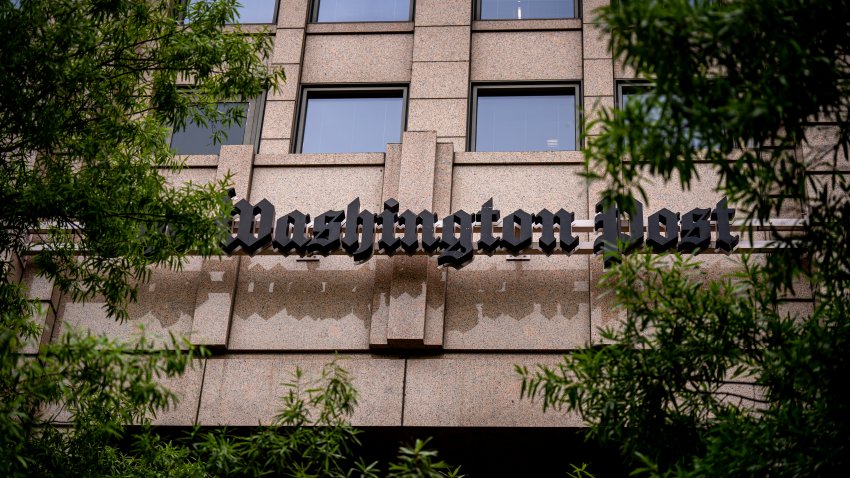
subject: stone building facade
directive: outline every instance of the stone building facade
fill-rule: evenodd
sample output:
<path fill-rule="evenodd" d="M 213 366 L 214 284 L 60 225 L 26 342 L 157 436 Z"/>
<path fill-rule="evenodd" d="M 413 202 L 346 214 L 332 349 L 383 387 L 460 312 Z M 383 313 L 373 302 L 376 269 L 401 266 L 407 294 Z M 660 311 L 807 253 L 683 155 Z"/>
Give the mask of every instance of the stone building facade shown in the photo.
<path fill-rule="evenodd" d="M 379 255 L 359 265 L 346 255 L 310 258 L 269 254 L 204 261 L 193 258 L 181 272 L 158 270 L 131 307 L 132 320 L 122 325 L 108 319 L 97 301 L 78 305 L 61 297 L 31 269 L 26 272 L 31 294 L 47 304 L 45 342 L 59 336 L 68 323 L 116 336 L 132 336 L 143 323 L 148 334 L 181 334 L 215 352 L 171 386 L 183 397 L 179 407 L 158 417 L 157 423 L 170 426 L 211 425 L 248 426 L 270 421 L 296 365 L 314 374 L 338 352 L 353 375 L 361 399 L 352 421 L 360 427 L 533 428 L 582 426 L 577 416 L 542 412 L 540 405 L 519 399 L 520 383 L 513 365 L 553 364 L 566 352 L 599 339 L 597 328 L 610 323 L 618 315 L 597 285 L 603 260 L 590 254 L 513 256 L 479 255 L 463 269 L 438 268 L 436 256 Z M 274 38 L 273 64 L 285 67 L 288 80 L 282 90 L 251 102 L 243 143 L 223 145 L 216 154 L 188 154 L 184 171 L 170 179 L 174 184 L 210 182 L 232 172 L 236 196 L 255 203 L 266 198 L 282 214 L 295 210 L 316 215 L 328 210 L 343 210 L 356 197 L 363 208 L 378 213 L 389 198 L 414 211 L 428 209 L 443 217 L 455 210 L 476 211 L 490 198 L 501 211 L 572 210 L 577 221 L 593 220 L 600 185 L 589 185 L 579 176 L 584 162 L 577 135 L 573 151 L 551 142 L 549 151 L 487 152 L 475 146 L 477 99 L 486 89 L 520 87 L 526 96 L 541 86 L 573 97 L 577 118 L 590 118 L 600 106 L 614 107 L 623 88 L 640 80 L 611 57 L 591 11 L 608 1 L 588 0 L 573 5 L 573 18 L 483 20 L 475 0 L 415 0 L 408 18 L 398 21 L 320 22 L 317 17 L 318 1 L 278 0 L 274 24 L 245 27 L 268 30 Z M 306 108 L 313 92 L 326 93 L 334 88 L 333 97 L 356 97 L 358 91 L 401 91 L 402 121 L 397 140 L 373 152 L 303 153 Z M 650 190 L 647 210 L 711 207 L 719 200 L 716 174 L 706 167 L 700 170 L 700 182 L 689 191 L 660 183 Z M 719 274 L 736 268 L 734 256 L 706 255 L 708 273 Z M 592 241 L 594 234 L 579 232 L 581 242 Z"/>

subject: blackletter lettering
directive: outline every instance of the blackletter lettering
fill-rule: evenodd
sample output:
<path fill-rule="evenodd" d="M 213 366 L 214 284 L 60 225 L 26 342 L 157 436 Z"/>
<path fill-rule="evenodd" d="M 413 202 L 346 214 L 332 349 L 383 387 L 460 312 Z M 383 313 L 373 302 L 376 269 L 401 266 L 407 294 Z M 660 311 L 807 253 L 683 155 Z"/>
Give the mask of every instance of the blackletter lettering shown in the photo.
<path fill-rule="evenodd" d="M 441 245 L 443 249 L 442 253 L 438 258 L 438 265 L 448 265 L 458 269 L 462 267 L 471 261 L 473 257 L 472 234 L 472 228 L 473 216 L 461 210 L 443 219 L 443 228 Z M 455 236 L 455 229 L 456 225 L 459 229 L 459 235 Z"/>
<path fill-rule="evenodd" d="M 401 246 L 408 255 L 414 254 L 419 248 L 419 234 L 417 230 L 417 225 L 422 225 L 423 249 L 429 252 L 433 252 L 439 244 L 434 234 L 434 227 L 437 215 L 426 210 L 422 211 L 419 215 L 415 215 L 412 211 L 407 210 L 399 216 L 398 223 L 404 226 L 404 234 L 401 240 Z"/>
<path fill-rule="evenodd" d="M 399 205 L 397 201 L 393 199 L 388 199 L 384 204 L 384 211 L 378 216 L 378 223 L 382 225 L 382 229 L 381 238 L 379 242 L 379 249 L 385 251 L 388 255 L 392 255 L 401 244 L 399 240 L 395 235 L 395 227 L 398 217 Z"/>
<path fill-rule="evenodd" d="M 647 244 L 656 252 L 663 252 L 676 247 L 678 242 L 679 230 L 678 222 L 680 215 L 665 208 L 649 216 L 647 226 L 648 233 Z M 665 226 L 665 233 L 661 234 L 661 225 Z"/>
<path fill-rule="evenodd" d="M 366 261 L 372 257 L 374 248 L 375 216 L 376 215 L 367 210 L 360 212 L 360 199 L 358 197 L 348 205 L 346 217 L 346 230 L 344 238 L 342 240 L 342 247 L 358 262 L 362 262 Z M 362 233 L 358 234 L 358 227 L 362 227 Z"/>
<path fill-rule="evenodd" d="M 502 231 L 501 246 L 516 254 L 530 246 L 532 241 L 532 235 L 533 219 L 531 214 L 520 209 L 504 217 Z M 519 233 L 516 232 L 519 228 Z"/>
<path fill-rule="evenodd" d="M 272 247 L 284 255 L 287 256 L 291 250 L 295 249 L 298 254 L 303 256 L 306 253 L 309 240 L 306 233 L 307 225 L 310 221 L 310 216 L 295 210 L 281 217 L 277 220 Z"/>
<path fill-rule="evenodd" d="M 235 237 L 231 235 L 224 246 L 224 251 L 230 254 L 240 247 L 248 254 L 252 256 L 272 240 L 272 228 L 275 216 L 275 210 L 273 205 L 264 199 L 255 206 L 243 199 L 234 205 L 231 216 L 239 215 L 239 224 L 237 233 Z M 258 214 L 260 218 L 258 232 L 254 234 L 254 219 Z M 231 189 L 231 194 L 235 196 L 235 191 Z"/>
<path fill-rule="evenodd" d="M 706 208 L 696 208 L 682 215 L 681 224 L 681 239 L 678 246 L 678 250 L 684 252 L 692 252 L 699 249 L 703 249 L 709 246 L 711 240 L 709 219 L 711 210 Z"/>
<path fill-rule="evenodd" d="M 730 221 L 735 217 L 735 209 L 727 208 L 727 198 L 723 197 L 717 204 L 712 214 L 712 220 L 716 221 L 716 228 L 717 234 L 716 247 L 726 252 L 730 252 L 736 247 L 739 242 L 739 237 L 731 235 Z"/>
<path fill-rule="evenodd" d="M 488 201 L 483 204 L 480 211 L 476 216 L 476 221 L 480 222 L 481 226 L 480 235 L 477 245 L 479 250 L 482 250 L 491 255 L 500 245 L 500 239 L 493 236 L 493 226 L 500 216 L 500 210 L 493 210 L 493 201 L 491 197 Z"/>
<path fill-rule="evenodd" d="M 328 211 L 316 217 L 313 226 L 313 237 L 307 247 L 310 252 L 318 252 L 322 255 L 327 255 L 334 250 L 340 248 L 340 238 L 341 226 L 345 216 L 343 211 Z"/>
<path fill-rule="evenodd" d="M 631 234 L 626 234 L 621 231 L 620 213 L 616 205 L 603 210 L 603 203 L 599 202 L 596 206 L 596 214 L 594 222 L 594 230 L 602 231 L 602 235 L 594 241 L 594 253 L 604 253 L 603 264 L 605 268 L 614 263 L 621 262 L 617 256 L 619 252 L 618 244 L 623 244 L 624 249 L 622 252 L 627 253 L 643 244 L 644 239 L 643 224 L 643 206 L 640 201 L 634 200 L 634 213 L 630 214 L 629 230 Z"/>

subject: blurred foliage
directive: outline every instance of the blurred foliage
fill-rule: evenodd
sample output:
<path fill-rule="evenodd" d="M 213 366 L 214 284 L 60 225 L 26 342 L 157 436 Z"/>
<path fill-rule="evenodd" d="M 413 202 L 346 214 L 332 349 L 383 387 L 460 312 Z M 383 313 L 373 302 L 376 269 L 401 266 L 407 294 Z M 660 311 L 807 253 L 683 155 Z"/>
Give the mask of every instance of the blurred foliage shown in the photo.
<path fill-rule="evenodd" d="M 621 1 L 598 11 L 603 29 L 611 36 L 612 55 L 655 86 L 646 96 L 619 109 L 609 109 L 587 126 L 587 177 L 607 182 L 606 199 L 630 211 L 632 195 L 642 198 L 653 183 L 673 181 L 686 190 L 699 179 L 698 165 L 705 164 L 721 176 L 718 196 L 727 195 L 742 220 L 755 221 L 804 215 L 805 227 L 796 233 L 768 232 L 778 248 L 769 255 L 745 257 L 739 272 L 721 277 L 690 256 L 633 254 L 605 274 L 601 282 L 623 319 L 603 330 L 603 341 L 570 354 L 556 367 L 520 368 L 524 397 L 542 400 L 543 407 L 576 412 L 589 423 L 588 436 L 619 447 L 637 475 L 661 477 L 807 477 L 844 476 L 850 460 L 850 393 L 844 383 L 850 375 L 850 195 L 848 172 L 850 2 L 837 0 Z M 784 302 L 787 297 L 809 297 L 809 288 L 813 302 Z M 795 304 L 812 310 L 795 313 Z"/>

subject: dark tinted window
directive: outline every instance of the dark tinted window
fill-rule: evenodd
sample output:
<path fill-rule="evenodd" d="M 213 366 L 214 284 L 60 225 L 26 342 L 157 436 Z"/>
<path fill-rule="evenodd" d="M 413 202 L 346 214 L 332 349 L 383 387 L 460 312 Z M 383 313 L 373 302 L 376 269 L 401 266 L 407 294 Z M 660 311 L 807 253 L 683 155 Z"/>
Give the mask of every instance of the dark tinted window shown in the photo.
<path fill-rule="evenodd" d="M 567 92 L 559 92 L 532 94 L 491 94 L 487 92 L 480 92 L 477 98 L 477 104 L 475 132 L 475 151 L 527 151 L 576 150 L 576 124 L 575 95 Z"/>
<path fill-rule="evenodd" d="M 576 17 L 575 0 L 480 0 L 479 18 L 483 20 L 518 19 L 538 19 L 571 18 Z"/>
<path fill-rule="evenodd" d="M 315 19 L 316 22 L 370 22 L 393 21 L 409 21 L 411 17 L 411 0 L 319 0 L 318 9 Z"/>
<path fill-rule="evenodd" d="M 219 154 L 221 145 L 244 144 L 246 127 L 247 118 L 241 126 L 237 124 L 233 124 L 228 127 L 209 123 L 205 126 L 190 121 L 184 130 L 174 132 L 171 141 L 171 146 L 179 154 Z M 246 117 L 248 103 L 223 103 L 219 107 L 220 112 L 229 107 L 237 106 L 243 109 L 243 117 Z M 213 138 L 214 131 L 223 131 L 227 136 L 221 138 L 221 142 L 214 143 Z"/>
<path fill-rule="evenodd" d="M 404 100 L 402 90 L 383 92 L 370 92 L 332 93 L 316 92 L 308 93 L 302 129 L 301 152 L 306 153 L 379 152 L 385 151 L 387 143 L 400 143 L 403 122 Z"/>
<path fill-rule="evenodd" d="M 237 23 L 246 24 L 265 24 L 274 23 L 277 5 L 277 0 L 239 0 L 238 2 L 241 6 L 237 6 L 238 14 Z M 207 0 L 190 0 L 190 3 L 199 3 Z"/>

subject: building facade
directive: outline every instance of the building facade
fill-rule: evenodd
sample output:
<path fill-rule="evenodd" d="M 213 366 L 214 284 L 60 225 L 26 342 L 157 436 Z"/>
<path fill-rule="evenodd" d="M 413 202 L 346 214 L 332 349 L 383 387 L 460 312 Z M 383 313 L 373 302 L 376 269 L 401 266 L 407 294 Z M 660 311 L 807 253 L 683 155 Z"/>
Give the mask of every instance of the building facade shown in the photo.
<path fill-rule="evenodd" d="M 185 170 L 169 178 L 174 184 L 211 182 L 232 172 L 236 199 L 273 203 L 278 217 L 296 210 L 314 217 L 329 210 L 345 210 L 356 197 L 361 209 L 380 214 L 390 198 L 398 201 L 401 211 L 431 211 L 441 219 L 456 211 L 478 212 L 488 200 L 505 215 L 514 211 L 570 211 L 577 222 L 592 223 L 601 185 L 584 182 L 580 127 L 602 107 L 612 107 L 638 94 L 644 83 L 612 58 L 592 12 L 607 1 L 380 0 L 376 1 L 242 0 L 251 7 L 249 30 L 266 30 L 275 38 L 272 64 L 284 66 L 288 80 L 281 90 L 244 103 L 247 125 L 231 130 L 225 145 L 210 145 L 201 127 L 174 134 L 172 145 L 187 157 Z M 603 271 L 602 259 L 591 254 L 478 254 L 465 268 L 439 267 L 437 255 L 397 253 L 379 254 L 359 264 L 347 255 L 304 256 L 267 253 L 190 261 L 181 272 L 158 270 L 131 307 L 132 321 L 120 324 L 106 318 L 97 300 L 78 305 L 58 295 L 51 285 L 27 269 L 31 293 L 47 305 L 45 341 L 58 337 L 69 324 L 120 337 L 133 337 L 141 323 L 149 335 L 179 334 L 215 352 L 171 386 L 183 397 L 179 407 L 157 417 L 157 424 L 172 426 L 210 425 L 251 426 L 271 420 L 296 366 L 314 375 L 339 352 L 361 396 L 353 425 L 397 430 L 406 428 L 491 429 L 497 435 L 513 428 L 535 429 L 538 437 L 547 437 L 546 427 L 581 427 L 577 416 L 543 411 L 540 406 L 521 399 L 515 365 L 555 364 L 565 352 L 600 340 L 597 329 L 618 318 L 610 298 L 595 285 Z M 659 183 L 649 190 L 647 213 L 665 208 L 679 211 L 716 206 L 718 176 L 706 166 L 691 191 Z M 718 254 L 704 256 L 708 274 L 719 275 L 737 268 L 735 257 Z M 580 242 L 590 244 L 597 234 L 576 228 Z M 788 306 L 809 307 L 804 299 Z"/>

